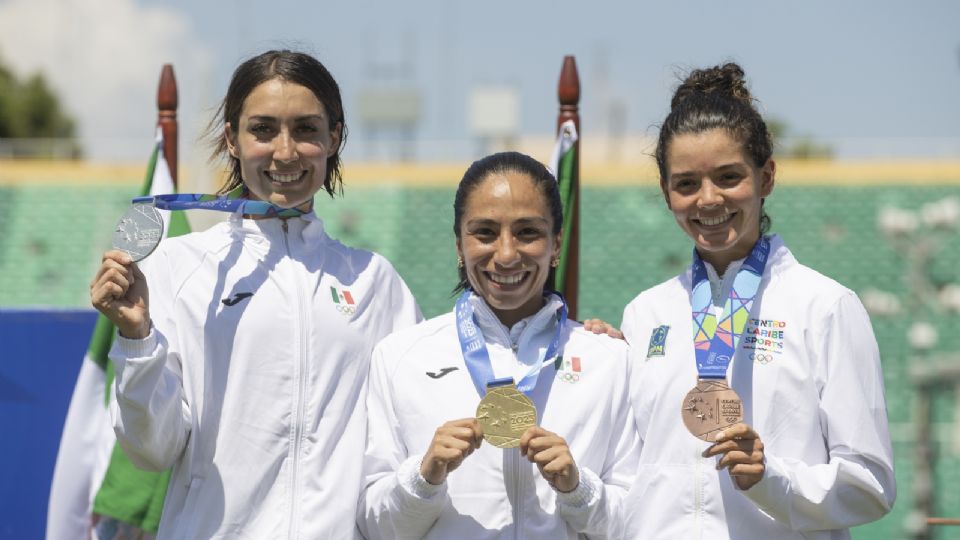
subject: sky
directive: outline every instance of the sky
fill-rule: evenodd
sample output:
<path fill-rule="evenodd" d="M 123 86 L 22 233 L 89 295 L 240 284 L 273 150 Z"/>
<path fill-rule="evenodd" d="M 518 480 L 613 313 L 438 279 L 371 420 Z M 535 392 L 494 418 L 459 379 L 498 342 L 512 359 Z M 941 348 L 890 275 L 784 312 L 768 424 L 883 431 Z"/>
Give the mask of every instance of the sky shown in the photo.
<path fill-rule="evenodd" d="M 765 0 L 573 2 L 569 0 L 397 1 L 111 0 L 0 0 L 0 59 L 22 76 L 42 71 L 79 122 L 82 143 L 92 160 L 136 160 L 152 136 L 157 82 L 162 63 L 173 62 L 180 90 L 181 154 L 188 161 L 201 159 L 207 150 L 196 140 L 224 93 L 232 71 L 240 61 L 270 48 L 293 48 L 312 53 L 325 63 L 341 85 L 350 129 L 346 157 L 366 150 L 374 137 L 407 137 L 415 140 L 420 157 L 462 159 L 475 150 L 466 107 L 471 90 L 479 86 L 507 86 L 516 90 L 520 99 L 519 136 L 550 136 L 555 123 L 557 78 L 564 54 L 575 54 L 581 78 L 583 137 L 608 133 L 618 124 L 627 135 L 653 135 L 666 113 L 678 73 L 731 60 L 741 63 L 765 116 L 785 121 L 791 133 L 833 143 L 840 158 L 894 156 L 960 157 L 960 3 L 953 0 L 868 0 L 783 2 Z M 416 130 L 408 134 L 378 134 L 356 120 L 360 93 L 373 89 L 401 89 L 419 92 L 422 110 Z"/>

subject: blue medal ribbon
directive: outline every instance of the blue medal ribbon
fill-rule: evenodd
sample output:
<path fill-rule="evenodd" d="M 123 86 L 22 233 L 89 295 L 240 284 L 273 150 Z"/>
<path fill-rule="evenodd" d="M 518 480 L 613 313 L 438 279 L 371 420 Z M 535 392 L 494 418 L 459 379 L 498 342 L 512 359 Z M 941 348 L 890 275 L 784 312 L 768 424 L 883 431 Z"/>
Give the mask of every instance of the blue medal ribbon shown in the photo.
<path fill-rule="evenodd" d="M 233 212 L 239 209 L 244 215 L 260 215 L 270 217 L 294 217 L 304 215 L 306 212 L 293 208 L 283 208 L 265 201 L 251 200 L 244 197 L 244 191 L 242 187 L 224 195 L 194 194 L 168 194 L 139 197 L 132 199 L 133 204 L 150 204 L 160 209 L 171 210 L 185 210 L 200 209 L 227 212 Z"/>
<path fill-rule="evenodd" d="M 719 322 L 712 310 L 712 296 L 705 264 L 694 248 L 692 269 L 693 287 L 691 297 L 695 353 L 699 379 L 724 379 L 729 365 L 734 355 L 758 290 L 770 251 L 769 240 L 761 235 L 738 272 L 725 303 Z"/>
<path fill-rule="evenodd" d="M 455 312 L 458 337 L 465 363 L 474 385 L 479 395 L 484 396 L 488 387 L 509 385 L 514 381 L 511 377 L 498 379 L 494 378 L 490 358 L 482 332 L 477 324 L 473 307 L 469 300 L 472 293 L 468 290 L 463 292 L 456 302 Z M 558 354 L 564 326 L 567 319 L 567 308 L 565 300 L 558 292 L 548 293 L 559 297 L 562 305 L 559 311 L 555 334 L 546 352 L 542 362 L 537 364 L 517 385 L 517 389 L 524 394 L 529 394 L 535 388 L 542 365 Z"/>

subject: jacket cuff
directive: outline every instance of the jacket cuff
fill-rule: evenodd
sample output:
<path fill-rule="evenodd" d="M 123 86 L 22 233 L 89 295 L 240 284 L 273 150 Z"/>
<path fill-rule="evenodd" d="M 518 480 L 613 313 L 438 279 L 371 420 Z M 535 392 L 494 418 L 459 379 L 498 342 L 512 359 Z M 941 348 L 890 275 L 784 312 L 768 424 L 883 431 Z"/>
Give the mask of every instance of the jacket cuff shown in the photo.
<path fill-rule="evenodd" d="M 426 481 L 422 476 L 420 472 L 422 461 L 422 456 L 411 456 L 402 463 L 398 469 L 397 473 L 398 477 L 398 482 L 403 490 L 414 497 L 425 500 L 432 500 L 438 496 L 442 496 L 446 491 L 446 482 L 439 485 L 434 485 Z"/>
<path fill-rule="evenodd" d="M 140 358 L 153 356 L 158 343 L 157 332 L 151 323 L 150 333 L 142 339 L 132 339 L 121 336 L 117 331 L 115 343 L 115 350 L 118 355 L 125 359 Z"/>
<path fill-rule="evenodd" d="M 781 460 L 766 453 L 765 458 L 765 471 L 762 479 L 746 490 L 739 491 L 765 513 L 785 523 L 789 522 L 783 512 L 778 511 L 790 495 L 790 479 Z M 731 480 L 736 488 L 736 483 Z"/>
<path fill-rule="evenodd" d="M 601 496 L 603 489 L 603 483 L 595 473 L 588 468 L 578 468 L 580 481 L 578 485 L 574 490 L 565 493 L 557 491 L 557 503 L 562 507 L 578 510 L 588 508 L 595 505 Z"/>

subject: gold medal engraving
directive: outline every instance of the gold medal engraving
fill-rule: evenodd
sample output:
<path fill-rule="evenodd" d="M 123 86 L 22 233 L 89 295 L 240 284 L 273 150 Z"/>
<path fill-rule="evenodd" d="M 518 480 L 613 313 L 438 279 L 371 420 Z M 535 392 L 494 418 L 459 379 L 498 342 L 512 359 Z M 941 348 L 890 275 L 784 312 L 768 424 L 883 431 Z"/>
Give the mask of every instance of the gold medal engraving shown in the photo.
<path fill-rule="evenodd" d="M 743 421 L 743 408 L 741 400 L 734 390 L 729 387 L 725 380 L 699 379 L 696 386 L 688 392 L 683 401 L 681 408 L 681 416 L 686 427 L 694 436 L 708 442 L 713 442 L 717 432 L 723 430 Z"/>
<path fill-rule="evenodd" d="M 511 448 L 519 446 L 520 437 L 529 428 L 537 424 L 537 414 L 536 409 L 531 400 L 523 394 L 513 385 L 489 388 L 477 408 L 476 417 L 483 429 L 485 440 L 499 448 Z"/>

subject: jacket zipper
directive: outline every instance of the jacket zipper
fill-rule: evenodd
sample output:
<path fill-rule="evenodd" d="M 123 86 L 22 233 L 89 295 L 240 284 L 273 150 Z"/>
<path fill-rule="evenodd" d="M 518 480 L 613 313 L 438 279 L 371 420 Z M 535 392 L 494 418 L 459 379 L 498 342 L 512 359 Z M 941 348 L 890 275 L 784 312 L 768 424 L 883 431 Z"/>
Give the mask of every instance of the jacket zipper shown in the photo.
<path fill-rule="evenodd" d="M 705 458 L 699 455 L 696 456 L 694 476 L 695 521 L 696 525 L 695 529 L 696 533 L 695 538 L 702 539 L 703 531 L 703 480 L 701 476 Z"/>
<path fill-rule="evenodd" d="M 520 465 L 521 461 L 518 448 L 511 453 L 514 458 L 514 473 L 513 484 L 515 496 L 514 499 L 516 502 L 514 520 L 514 539 L 518 539 L 522 537 L 521 533 L 522 521 L 522 495 L 520 487 L 521 475 Z"/>
<path fill-rule="evenodd" d="M 521 466 L 522 461 L 518 448 L 513 454 L 515 458 L 514 475 L 514 480 L 516 508 L 516 513 L 514 521 L 514 538 L 518 539 L 522 537 L 521 531 L 522 521 L 522 500 L 521 479 L 522 481 Z M 508 335 L 508 343 L 510 343 L 514 358 L 516 363 L 519 363 L 518 353 L 519 343 L 519 336 L 517 343 L 513 343 Z"/>
<path fill-rule="evenodd" d="M 288 538 L 293 539 L 298 538 L 299 508 L 300 504 L 299 495 L 299 471 L 303 423 L 306 380 L 306 357 L 305 316 L 302 293 L 299 280 L 294 279 L 299 316 L 298 334 L 300 339 L 298 362 L 295 369 L 298 387 L 296 398 L 296 414 L 294 421 L 293 457 L 291 468 L 292 485 L 289 533 Z M 284 245 L 289 258 L 293 259 L 289 239 L 288 221 L 281 218 L 281 225 L 283 232 Z"/>
<path fill-rule="evenodd" d="M 515 501 L 513 521 L 514 527 L 514 532 L 513 536 L 515 540 L 525 537 L 522 533 L 522 516 L 523 510 L 521 482 L 522 478 L 521 472 L 523 460 L 520 455 L 518 448 L 510 453 L 513 460 L 513 470 L 512 489 L 514 493 L 514 501 Z M 515 365 L 520 364 L 518 353 L 520 337 L 514 342 L 509 331 L 505 331 L 500 325 L 494 325 L 497 329 L 505 343 L 509 345 L 515 361 Z"/>

